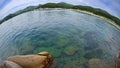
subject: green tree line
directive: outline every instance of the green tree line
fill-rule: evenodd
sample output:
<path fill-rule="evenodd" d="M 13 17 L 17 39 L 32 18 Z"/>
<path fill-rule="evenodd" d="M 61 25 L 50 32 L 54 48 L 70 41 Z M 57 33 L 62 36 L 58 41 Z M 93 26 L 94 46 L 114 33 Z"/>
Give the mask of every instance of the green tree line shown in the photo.
<path fill-rule="evenodd" d="M 10 14 L 2 19 L 1 21 L 0 19 L 0 24 L 18 15 L 26 12 L 41 8 L 59 8 L 72 9 L 76 9 L 88 11 L 97 15 L 99 15 L 107 18 L 113 21 L 120 26 L 120 19 L 112 15 L 105 11 L 98 8 L 95 8 L 88 6 L 74 5 L 69 4 L 62 2 L 60 3 L 49 3 L 41 5 L 35 6 L 30 6 L 22 10 L 20 10 L 12 14 Z"/>

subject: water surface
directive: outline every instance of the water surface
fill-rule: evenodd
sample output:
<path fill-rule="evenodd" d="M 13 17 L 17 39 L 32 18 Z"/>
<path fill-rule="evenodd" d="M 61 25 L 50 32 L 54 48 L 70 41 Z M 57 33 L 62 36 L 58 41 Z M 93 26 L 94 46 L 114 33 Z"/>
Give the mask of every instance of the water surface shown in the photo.
<path fill-rule="evenodd" d="M 104 68 L 109 68 L 110 64 L 114 64 L 114 63 L 116 56 L 116 55 L 120 49 L 120 30 L 119 30 L 110 24 L 106 21 L 97 17 L 83 13 L 78 12 L 73 10 L 39 10 L 41 11 L 35 10 L 37 11 L 33 11 L 22 14 L 15 17 L 7 21 L 0 25 L 0 63 L 8 57 L 13 55 L 24 54 L 31 54 L 38 53 L 41 51 L 47 51 L 51 53 L 55 59 L 56 63 L 57 61 L 56 68 L 89 68 L 90 64 L 90 60 L 95 59 L 99 60 L 104 64 Z"/>

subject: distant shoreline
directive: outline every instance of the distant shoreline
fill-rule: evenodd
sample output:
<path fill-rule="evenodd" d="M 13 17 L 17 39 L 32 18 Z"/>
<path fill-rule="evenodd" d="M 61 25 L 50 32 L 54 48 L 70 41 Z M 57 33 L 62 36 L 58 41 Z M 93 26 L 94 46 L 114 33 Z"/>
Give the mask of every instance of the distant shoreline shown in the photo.
<path fill-rule="evenodd" d="M 59 10 L 64 9 L 68 9 L 81 12 L 84 13 L 85 13 L 96 16 L 97 17 L 101 18 L 107 21 L 112 25 L 119 29 L 120 31 L 120 19 L 114 16 L 103 10 L 99 8 L 94 8 L 90 6 L 75 5 L 70 4 L 62 2 L 58 3 L 51 3 L 41 4 L 43 5 L 40 4 L 36 6 L 29 6 L 21 10 L 17 11 L 14 13 L 8 15 L 1 20 L 0 19 L 0 24 L 1 24 L 6 21 L 16 16 L 30 11 L 39 10 L 48 10 L 52 9 L 50 10 L 54 9 L 52 10 L 57 9 Z"/>
<path fill-rule="evenodd" d="M 78 11 L 82 13 L 84 13 L 98 17 L 105 20 L 110 23 L 110 24 L 114 26 L 118 29 L 120 30 L 120 26 L 118 25 L 113 21 L 105 17 L 98 15 L 95 14 L 88 11 L 81 10 L 71 9 L 72 10 Z"/>
<path fill-rule="evenodd" d="M 116 27 L 116 28 L 120 30 L 120 26 L 118 25 L 113 21 L 107 18 L 93 13 L 88 11 L 77 9 L 70 9 L 58 8 L 40 8 L 32 11 L 41 10 L 63 10 L 61 9 L 66 10 L 70 10 L 77 11 L 83 13 L 84 13 L 98 17 L 102 19 L 103 19 L 108 22 L 112 25 Z"/>

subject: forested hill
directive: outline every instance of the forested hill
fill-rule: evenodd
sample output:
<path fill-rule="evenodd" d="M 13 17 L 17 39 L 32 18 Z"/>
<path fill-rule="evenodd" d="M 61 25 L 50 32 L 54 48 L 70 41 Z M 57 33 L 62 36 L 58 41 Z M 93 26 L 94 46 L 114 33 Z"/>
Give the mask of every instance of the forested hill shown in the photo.
<path fill-rule="evenodd" d="M 112 15 L 105 11 L 98 8 L 95 8 L 88 6 L 74 5 L 69 4 L 63 2 L 59 3 L 48 3 L 41 5 L 35 6 L 31 6 L 24 8 L 26 9 L 20 10 L 12 14 L 10 14 L 1 20 L 0 19 L 0 24 L 18 15 L 29 11 L 35 10 L 41 8 L 59 8 L 72 9 L 76 9 L 88 11 L 97 15 L 99 15 L 107 18 L 113 21 L 120 26 L 120 19 Z"/>

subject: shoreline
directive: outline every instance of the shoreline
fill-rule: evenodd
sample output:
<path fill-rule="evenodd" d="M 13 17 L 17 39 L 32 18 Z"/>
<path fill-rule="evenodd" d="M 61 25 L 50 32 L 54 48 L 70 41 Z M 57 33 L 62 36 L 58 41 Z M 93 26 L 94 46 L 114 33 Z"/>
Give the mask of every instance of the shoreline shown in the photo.
<path fill-rule="evenodd" d="M 115 23 L 115 22 L 105 17 L 98 15 L 94 14 L 94 13 L 82 10 L 76 9 L 70 9 L 76 11 L 83 13 L 84 13 L 98 17 L 106 21 L 117 28 L 118 29 L 120 30 L 120 26 Z"/>
<path fill-rule="evenodd" d="M 79 12 L 84 13 L 89 15 L 93 15 L 94 16 L 102 19 L 106 21 L 110 24 L 112 25 L 119 30 L 120 30 L 120 26 L 115 23 L 114 21 L 107 18 L 103 16 L 98 15 L 88 11 L 77 9 L 71 9 L 59 8 L 40 8 L 32 10 L 33 11 L 48 10 L 70 10 Z M 32 11 L 27 11 L 30 12 Z M 24 13 L 26 13 L 25 11 Z"/>
<path fill-rule="evenodd" d="M 77 9 L 71 9 L 59 8 L 40 8 L 32 11 L 41 10 L 63 10 L 61 9 L 66 10 L 70 10 L 77 11 L 83 13 L 84 13 L 98 17 L 106 21 L 117 28 L 118 29 L 120 30 L 120 26 L 118 25 L 113 21 L 105 17 L 98 15 L 95 14 L 91 12 L 83 10 Z"/>

